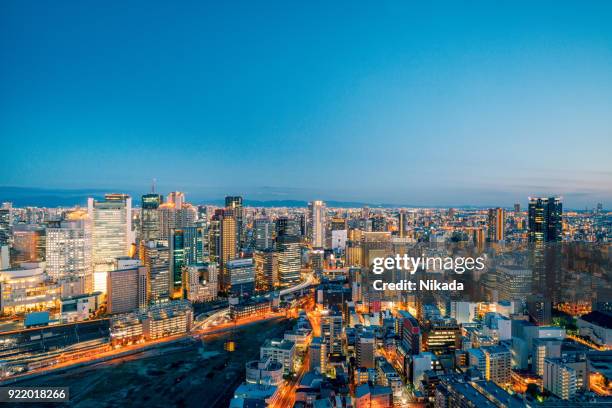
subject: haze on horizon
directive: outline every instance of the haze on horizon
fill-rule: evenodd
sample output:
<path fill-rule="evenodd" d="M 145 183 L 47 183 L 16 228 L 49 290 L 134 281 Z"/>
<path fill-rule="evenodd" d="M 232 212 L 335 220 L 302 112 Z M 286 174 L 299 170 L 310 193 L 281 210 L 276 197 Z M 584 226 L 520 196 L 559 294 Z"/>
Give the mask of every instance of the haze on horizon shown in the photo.
<path fill-rule="evenodd" d="M 1 139 L 0 186 L 51 189 L 103 189 L 146 193 L 153 177 L 159 179 L 159 191 L 181 190 L 198 199 L 217 199 L 236 192 L 252 200 L 316 199 L 439 206 L 524 204 L 528 195 L 562 195 L 567 208 L 593 207 L 598 201 L 610 208 L 612 187 L 612 3 L 606 2 L 484 2 L 420 4 L 397 1 L 383 4 L 270 2 L 266 4 L 185 2 L 178 6 L 163 3 L 134 1 L 127 4 L 87 3 L 71 1 L 27 3 L 10 0 L 0 5 L 0 135 Z"/>

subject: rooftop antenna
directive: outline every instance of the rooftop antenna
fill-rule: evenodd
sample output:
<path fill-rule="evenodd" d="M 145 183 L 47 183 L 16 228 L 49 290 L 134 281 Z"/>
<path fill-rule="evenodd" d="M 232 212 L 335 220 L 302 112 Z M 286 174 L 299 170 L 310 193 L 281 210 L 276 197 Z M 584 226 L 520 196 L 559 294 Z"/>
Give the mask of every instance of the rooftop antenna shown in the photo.
<path fill-rule="evenodd" d="M 156 180 L 157 182 L 156 178 L 153 178 L 152 181 L 152 193 L 155 193 L 156 187 Z"/>

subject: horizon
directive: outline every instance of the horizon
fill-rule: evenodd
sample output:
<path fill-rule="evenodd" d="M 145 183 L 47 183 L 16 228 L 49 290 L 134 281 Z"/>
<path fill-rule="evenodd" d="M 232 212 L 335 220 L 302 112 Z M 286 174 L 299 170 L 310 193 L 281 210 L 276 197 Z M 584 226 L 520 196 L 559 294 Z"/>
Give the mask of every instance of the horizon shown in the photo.
<path fill-rule="evenodd" d="M 469 204 L 435 205 L 352 200 L 328 199 L 324 197 L 300 198 L 285 198 L 255 199 L 233 190 L 216 197 L 203 198 L 195 194 L 196 199 L 192 199 L 191 193 L 180 190 L 172 190 L 141 192 L 111 189 L 40 189 L 0 186 L 0 202 L 10 202 L 16 207 L 45 207 L 49 208 L 86 207 L 88 197 L 99 199 L 103 198 L 105 194 L 116 193 L 126 193 L 132 198 L 133 207 L 139 208 L 140 197 L 145 194 L 154 193 L 166 197 L 171 191 L 180 191 L 186 194 L 186 202 L 196 205 L 224 206 L 224 197 L 231 195 L 241 196 L 246 207 L 253 207 L 272 208 L 276 207 L 299 208 L 306 207 L 309 202 L 319 199 L 324 201 L 329 207 L 338 208 L 359 208 L 365 206 L 369 206 L 373 208 L 446 209 L 450 208 L 461 209 L 476 209 L 499 208 L 512 209 L 515 204 L 520 204 L 522 212 L 526 209 L 529 197 L 560 197 L 562 201 L 564 210 L 581 212 L 595 208 L 599 202 L 583 208 L 568 206 L 563 196 L 552 194 L 534 194 L 509 204 Z M 15 194 L 16 199 L 11 200 L 6 190 L 16 192 L 26 190 L 28 194 L 21 196 Z M 602 203 L 604 210 L 608 208 Z M 38 191 L 38 195 L 33 194 Z"/>

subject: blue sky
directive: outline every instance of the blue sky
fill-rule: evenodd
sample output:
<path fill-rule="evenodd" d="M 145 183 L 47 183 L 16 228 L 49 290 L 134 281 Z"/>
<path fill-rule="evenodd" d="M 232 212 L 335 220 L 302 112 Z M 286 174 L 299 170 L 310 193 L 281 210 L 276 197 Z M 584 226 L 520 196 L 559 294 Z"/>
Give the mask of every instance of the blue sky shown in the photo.
<path fill-rule="evenodd" d="M 612 2 L 404 2 L 181 2 L 180 6 L 162 2 L 42 2 L 3 1 L 0 6 L 0 136 L 2 142 L 0 186 L 147 191 L 154 176 L 161 190 L 183 190 L 200 199 L 217 198 L 227 193 L 241 193 L 253 199 L 331 199 L 424 205 L 510 205 L 534 194 L 562 194 L 569 206 L 580 207 L 612 202 Z"/>

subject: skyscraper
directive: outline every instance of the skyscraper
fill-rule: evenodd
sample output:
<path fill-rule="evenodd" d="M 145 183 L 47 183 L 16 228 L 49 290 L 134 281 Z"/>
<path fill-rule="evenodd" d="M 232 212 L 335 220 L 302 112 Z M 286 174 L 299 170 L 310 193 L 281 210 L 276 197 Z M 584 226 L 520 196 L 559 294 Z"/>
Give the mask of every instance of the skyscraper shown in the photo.
<path fill-rule="evenodd" d="M 4 246 L 9 244 L 10 232 L 10 228 L 12 221 L 12 203 L 3 203 L 0 209 L 0 247 Z"/>
<path fill-rule="evenodd" d="M 310 239 L 312 246 L 316 248 L 320 248 L 324 247 L 325 241 L 325 203 L 320 200 L 313 200 L 309 205 L 310 227 Z"/>
<path fill-rule="evenodd" d="M 117 269 L 108 273 L 107 288 L 107 312 L 111 314 L 120 313 L 128 313 L 147 306 L 148 301 L 147 296 L 148 279 L 147 268 L 140 265 L 138 260 L 130 260 L 129 265 L 123 265 L 121 258 L 117 262 Z"/>
<path fill-rule="evenodd" d="M 400 210 L 400 211 L 397 216 L 398 220 L 398 234 L 400 238 L 402 238 L 406 237 L 407 225 L 406 214 L 404 210 Z"/>
<path fill-rule="evenodd" d="M 262 218 L 256 218 L 254 222 L 255 248 L 259 250 L 264 250 L 273 247 L 273 224 L 269 218 L 264 217 Z"/>
<path fill-rule="evenodd" d="M 111 270 L 107 266 L 111 265 L 115 258 L 125 256 L 129 253 L 131 246 L 134 242 L 134 237 L 131 220 L 132 202 L 131 198 L 125 194 L 106 194 L 104 200 L 98 201 L 91 198 L 88 199 L 88 213 L 92 223 L 93 261 L 96 269 Z"/>
<path fill-rule="evenodd" d="M 149 298 L 151 302 L 166 301 L 170 295 L 170 261 L 169 248 L 161 243 L 151 241 L 146 244 L 142 243 L 140 253 L 141 260 L 143 264 L 147 269 L 149 285 Z"/>
<path fill-rule="evenodd" d="M 490 242 L 498 242 L 504 240 L 505 232 L 505 210 L 501 208 L 494 208 L 488 210 L 488 238 Z"/>
<path fill-rule="evenodd" d="M 242 246 L 244 239 L 244 232 L 243 219 L 244 213 L 243 204 L 243 200 L 241 196 L 225 196 L 225 205 L 226 209 L 232 210 L 235 218 L 236 228 L 236 244 L 238 249 Z"/>
<path fill-rule="evenodd" d="M 169 286 L 170 295 L 174 298 L 179 297 L 182 291 L 183 283 L 182 275 L 185 264 L 185 238 L 183 229 L 173 229 L 171 232 L 171 236 L 169 242 L 169 247 L 171 259 L 170 260 L 170 278 Z"/>
<path fill-rule="evenodd" d="M 225 209 L 218 209 L 215 213 L 211 220 L 211 256 L 214 248 L 214 261 L 218 263 L 220 272 L 219 277 L 219 282 L 220 290 L 227 290 L 231 287 L 230 277 L 227 273 L 226 263 L 229 261 L 236 258 L 237 251 L 236 248 L 236 221 L 233 210 Z"/>
<path fill-rule="evenodd" d="M 277 238 L 278 260 L 279 265 L 278 270 L 279 281 L 281 286 L 290 286 L 300 281 L 301 255 L 301 248 L 300 239 L 294 235 L 282 235 Z"/>
<path fill-rule="evenodd" d="M 556 242 L 561 240 L 562 236 L 562 204 L 560 198 L 556 197 L 543 198 L 539 197 L 534 198 L 530 197 L 528 211 L 528 226 L 529 230 L 528 236 L 530 242 Z"/>
<path fill-rule="evenodd" d="M 86 292 L 91 292 L 93 288 L 92 236 L 91 226 L 91 222 L 85 212 L 80 212 L 79 215 L 71 215 L 68 219 L 49 226 L 46 230 L 46 271 L 49 276 L 56 280 L 66 277 L 82 277 L 85 281 Z"/>
<path fill-rule="evenodd" d="M 142 196 L 141 229 L 141 240 L 145 242 L 160 239 L 160 220 L 159 207 L 163 202 L 163 196 L 158 194 L 151 193 Z"/>

